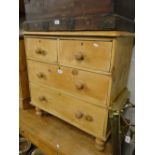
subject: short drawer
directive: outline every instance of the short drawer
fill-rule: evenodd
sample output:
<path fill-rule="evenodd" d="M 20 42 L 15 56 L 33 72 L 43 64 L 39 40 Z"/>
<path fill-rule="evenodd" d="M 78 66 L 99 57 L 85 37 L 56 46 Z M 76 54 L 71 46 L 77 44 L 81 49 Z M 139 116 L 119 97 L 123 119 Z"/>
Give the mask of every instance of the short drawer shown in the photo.
<path fill-rule="evenodd" d="M 112 51 L 112 41 L 96 40 L 71 40 L 67 39 L 69 40 L 60 40 L 60 45 L 59 58 L 60 64 L 67 66 L 76 67 L 97 71 L 109 72 L 110 70 L 111 59 Z"/>
<path fill-rule="evenodd" d="M 107 104 L 107 99 L 110 82 L 110 80 L 109 76 L 105 76 L 105 75 L 88 72 L 67 67 L 65 67 L 49 64 L 41 63 L 32 61 L 28 61 L 29 80 L 33 82 L 36 82 L 41 83 L 48 86 L 49 87 L 54 87 L 54 88 L 62 90 L 75 96 L 85 100 L 96 104 L 103 105 L 103 106 Z"/>
<path fill-rule="evenodd" d="M 104 127 L 106 130 L 106 122 L 105 122 L 107 118 L 107 111 L 97 106 L 92 105 L 86 102 L 76 99 L 73 97 L 65 95 L 64 94 L 54 90 L 31 83 L 30 86 L 32 104 L 66 121 L 89 133 L 95 136 L 102 137 L 104 132 L 103 129 Z"/>
<path fill-rule="evenodd" d="M 37 60 L 39 61 L 52 63 L 56 63 L 57 61 L 57 40 L 55 39 L 38 38 L 33 38 L 25 37 L 25 41 L 26 51 L 27 59 Z"/>

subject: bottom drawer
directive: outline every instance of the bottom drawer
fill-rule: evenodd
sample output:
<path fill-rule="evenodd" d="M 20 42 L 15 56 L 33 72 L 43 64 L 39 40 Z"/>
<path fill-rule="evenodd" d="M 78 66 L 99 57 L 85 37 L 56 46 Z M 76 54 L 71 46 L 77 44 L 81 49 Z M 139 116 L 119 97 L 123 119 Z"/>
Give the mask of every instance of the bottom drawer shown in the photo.
<path fill-rule="evenodd" d="M 66 121 L 83 130 L 89 133 L 94 136 L 101 138 L 105 138 L 106 137 L 106 133 L 107 121 L 108 114 L 107 110 L 104 109 L 94 105 L 88 103 L 81 100 L 75 99 L 74 97 L 63 94 L 56 90 L 51 89 L 38 85 L 31 83 L 30 86 L 32 104 Z"/>

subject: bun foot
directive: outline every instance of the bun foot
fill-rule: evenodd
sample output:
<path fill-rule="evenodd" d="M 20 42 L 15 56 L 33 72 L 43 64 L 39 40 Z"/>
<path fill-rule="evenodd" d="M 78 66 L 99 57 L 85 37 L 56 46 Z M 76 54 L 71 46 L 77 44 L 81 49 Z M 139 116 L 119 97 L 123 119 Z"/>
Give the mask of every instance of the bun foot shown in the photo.
<path fill-rule="evenodd" d="M 36 115 L 41 116 L 42 116 L 43 113 L 41 109 L 37 107 L 35 108 L 36 112 Z"/>
<path fill-rule="evenodd" d="M 95 146 L 97 150 L 102 151 L 104 150 L 105 143 L 106 142 L 101 139 L 97 138 L 96 138 L 95 142 Z"/>

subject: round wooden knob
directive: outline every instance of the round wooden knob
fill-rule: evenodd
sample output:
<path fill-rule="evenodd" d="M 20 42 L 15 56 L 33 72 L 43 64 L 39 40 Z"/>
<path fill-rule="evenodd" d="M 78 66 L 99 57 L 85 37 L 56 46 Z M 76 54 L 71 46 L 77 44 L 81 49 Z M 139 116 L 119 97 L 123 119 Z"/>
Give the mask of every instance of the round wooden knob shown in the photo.
<path fill-rule="evenodd" d="M 43 102 L 44 101 L 46 101 L 46 97 L 45 96 L 41 96 L 40 95 L 39 100 Z"/>
<path fill-rule="evenodd" d="M 41 50 L 40 49 L 36 49 L 35 53 L 36 51 L 36 54 L 41 54 Z"/>
<path fill-rule="evenodd" d="M 86 115 L 85 118 L 87 121 L 92 122 L 93 121 L 93 117 L 89 115 Z"/>
<path fill-rule="evenodd" d="M 84 55 L 80 52 L 77 52 L 75 55 L 75 59 L 79 61 L 83 60 L 84 59 Z"/>
<path fill-rule="evenodd" d="M 45 75 L 43 73 L 39 73 L 37 74 L 38 78 L 45 78 Z"/>
<path fill-rule="evenodd" d="M 75 85 L 78 90 L 80 90 L 84 89 L 84 84 L 83 83 L 78 81 L 78 83 L 77 81 Z"/>
<path fill-rule="evenodd" d="M 77 75 L 78 74 L 78 70 L 74 69 L 72 71 L 72 75 Z"/>
<path fill-rule="evenodd" d="M 40 53 L 42 55 L 46 55 L 46 51 L 45 50 L 41 50 Z"/>
<path fill-rule="evenodd" d="M 42 55 L 46 55 L 46 51 L 42 49 L 36 49 L 35 53 L 36 51 L 36 54 Z"/>
<path fill-rule="evenodd" d="M 76 111 L 75 116 L 77 119 L 81 119 L 83 117 L 83 113 L 81 112 L 77 112 Z"/>
<path fill-rule="evenodd" d="M 36 111 L 36 115 L 41 116 L 42 114 L 42 110 L 40 108 L 36 107 L 35 109 Z"/>

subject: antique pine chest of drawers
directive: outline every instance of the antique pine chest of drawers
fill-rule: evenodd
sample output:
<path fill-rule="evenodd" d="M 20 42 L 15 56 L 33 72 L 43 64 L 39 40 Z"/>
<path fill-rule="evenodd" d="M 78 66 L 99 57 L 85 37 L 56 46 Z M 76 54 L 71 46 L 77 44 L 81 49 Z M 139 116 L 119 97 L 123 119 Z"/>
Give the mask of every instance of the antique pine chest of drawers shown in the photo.
<path fill-rule="evenodd" d="M 123 32 L 101 31 L 103 32 L 90 32 L 24 32 L 24 36 L 26 49 L 27 65 L 31 98 L 31 102 L 36 108 L 36 113 L 41 115 L 43 110 L 67 122 L 96 137 L 96 145 L 99 150 L 104 149 L 104 143 L 107 139 L 110 133 L 109 128 L 108 114 L 110 105 L 125 91 L 128 77 L 128 73 L 133 44 L 133 36 L 131 33 Z"/>

